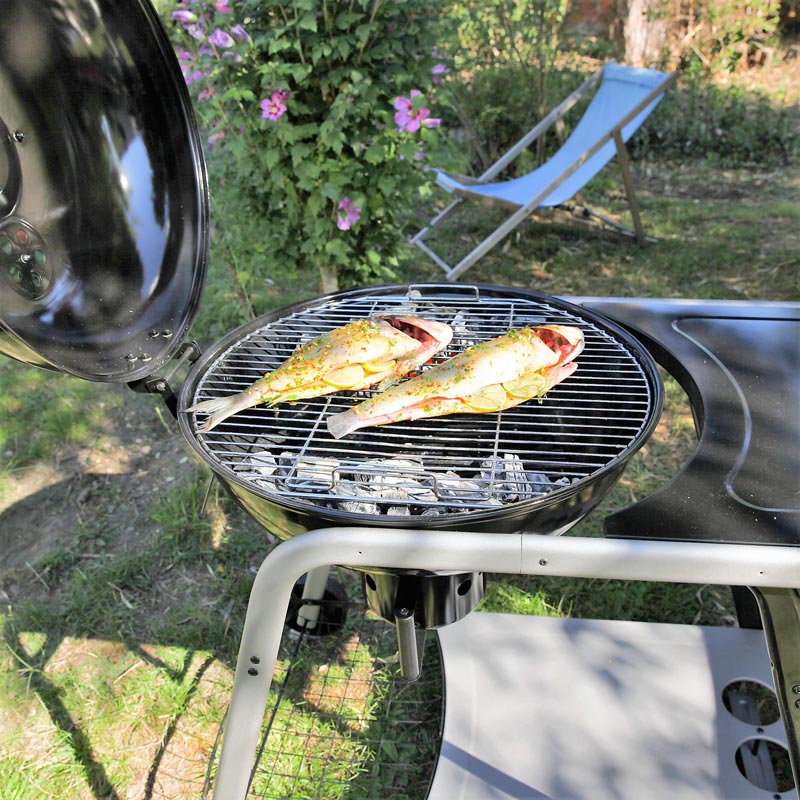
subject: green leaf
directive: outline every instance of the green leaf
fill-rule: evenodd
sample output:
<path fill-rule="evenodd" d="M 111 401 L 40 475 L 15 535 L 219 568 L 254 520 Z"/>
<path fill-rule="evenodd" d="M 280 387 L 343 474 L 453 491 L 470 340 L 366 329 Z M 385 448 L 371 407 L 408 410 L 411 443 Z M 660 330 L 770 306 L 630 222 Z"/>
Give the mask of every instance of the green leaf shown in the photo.
<path fill-rule="evenodd" d="M 356 27 L 355 33 L 356 37 L 361 45 L 364 45 L 368 40 L 372 32 L 372 26 L 368 24 L 363 24 Z"/>
<path fill-rule="evenodd" d="M 315 13 L 308 13 L 299 18 L 297 25 L 299 29 L 315 32 L 317 31 L 317 18 Z"/>
<path fill-rule="evenodd" d="M 386 148 L 381 142 L 374 142 L 364 151 L 364 159 L 367 163 L 374 164 L 378 164 L 384 161 L 386 154 Z"/>
<path fill-rule="evenodd" d="M 267 169 L 271 169 L 277 165 L 280 160 L 281 152 L 276 148 L 271 148 L 262 150 L 261 157 Z"/>
<path fill-rule="evenodd" d="M 394 175 L 388 173 L 381 176 L 378 181 L 378 186 L 381 193 L 386 197 L 391 196 L 395 191 L 397 187 L 397 181 Z"/>
<path fill-rule="evenodd" d="M 293 42 L 289 38 L 280 37 L 270 39 L 268 44 L 267 51 L 269 55 L 273 55 L 289 49 L 293 46 Z"/>
<path fill-rule="evenodd" d="M 317 192 L 309 195 L 306 204 L 307 211 L 315 216 L 319 214 L 325 205 L 325 199 L 321 193 Z"/>
<path fill-rule="evenodd" d="M 388 739 L 382 739 L 380 743 L 380 747 L 386 754 L 391 761 L 396 762 L 398 761 L 398 752 L 396 747 L 394 743 Z"/>
<path fill-rule="evenodd" d="M 348 30 L 353 23 L 360 21 L 364 17 L 361 14 L 349 12 L 345 12 L 337 15 L 335 22 L 337 28 L 341 30 Z"/>

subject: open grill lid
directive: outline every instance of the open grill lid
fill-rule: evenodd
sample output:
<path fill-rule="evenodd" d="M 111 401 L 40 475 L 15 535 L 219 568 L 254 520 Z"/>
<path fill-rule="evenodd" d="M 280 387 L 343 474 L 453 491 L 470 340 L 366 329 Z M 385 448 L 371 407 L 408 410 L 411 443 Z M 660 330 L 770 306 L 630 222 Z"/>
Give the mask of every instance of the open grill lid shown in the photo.
<path fill-rule="evenodd" d="M 0 327 L 0 352 L 20 360 L 102 382 L 134 381 L 153 373 L 174 354 L 193 320 L 201 292 L 208 252 L 208 206 L 205 164 L 188 93 L 170 43 L 148 0 L 88 2 L 84 0 L 0 0 Z"/>

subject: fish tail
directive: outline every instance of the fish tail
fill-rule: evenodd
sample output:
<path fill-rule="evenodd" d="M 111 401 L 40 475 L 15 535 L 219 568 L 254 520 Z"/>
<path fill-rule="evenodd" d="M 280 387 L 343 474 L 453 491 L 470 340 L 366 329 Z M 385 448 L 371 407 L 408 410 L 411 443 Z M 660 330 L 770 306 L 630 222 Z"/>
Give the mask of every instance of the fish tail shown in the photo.
<path fill-rule="evenodd" d="M 334 438 L 339 439 L 359 428 L 364 426 L 363 420 L 351 410 L 337 413 L 328 416 L 327 421 L 327 426 L 329 431 Z"/>
<path fill-rule="evenodd" d="M 199 428 L 200 431 L 207 432 L 214 428 L 227 418 L 241 411 L 263 402 L 262 395 L 248 390 L 237 394 L 205 400 L 195 404 L 186 409 L 187 412 L 204 413 L 210 415 Z"/>

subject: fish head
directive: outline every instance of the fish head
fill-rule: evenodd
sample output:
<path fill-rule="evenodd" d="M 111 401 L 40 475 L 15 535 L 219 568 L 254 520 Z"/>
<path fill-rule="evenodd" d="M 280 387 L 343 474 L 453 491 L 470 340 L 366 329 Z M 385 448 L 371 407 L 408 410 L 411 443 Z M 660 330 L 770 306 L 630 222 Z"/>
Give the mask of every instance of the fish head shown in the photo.
<path fill-rule="evenodd" d="M 576 327 L 557 324 L 536 326 L 535 330 L 542 342 L 558 355 L 557 364 L 565 364 L 575 359 L 584 350 L 585 342 L 582 330 Z"/>
<path fill-rule="evenodd" d="M 453 331 L 449 325 L 432 320 L 425 319 L 410 315 L 400 315 L 384 314 L 377 317 L 402 333 L 419 342 L 418 349 L 418 355 L 424 356 L 426 360 L 445 348 L 452 341 Z"/>

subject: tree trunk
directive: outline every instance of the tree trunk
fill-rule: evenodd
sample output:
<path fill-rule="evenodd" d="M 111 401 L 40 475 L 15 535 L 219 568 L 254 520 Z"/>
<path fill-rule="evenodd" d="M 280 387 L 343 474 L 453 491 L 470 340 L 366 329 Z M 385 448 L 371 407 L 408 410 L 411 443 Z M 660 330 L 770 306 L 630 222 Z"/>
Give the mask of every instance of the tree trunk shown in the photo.
<path fill-rule="evenodd" d="M 659 0 L 629 0 L 627 8 L 623 7 L 623 33 L 625 48 L 625 63 L 632 66 L 642 67 L 657 66 L 661 60 L 662 50 L 666 42 L 666 25 L 664 19 L 658 18 Z"/>
<path fill-rule="evenodd" d="M 325 264 L 319 266 L 320 278 L 320 287 L 323 294 L 338 292 L 339 288 L 337 270 L 334 265 Z"/>

